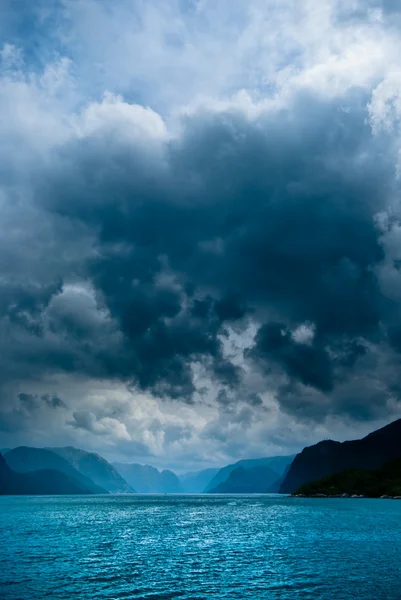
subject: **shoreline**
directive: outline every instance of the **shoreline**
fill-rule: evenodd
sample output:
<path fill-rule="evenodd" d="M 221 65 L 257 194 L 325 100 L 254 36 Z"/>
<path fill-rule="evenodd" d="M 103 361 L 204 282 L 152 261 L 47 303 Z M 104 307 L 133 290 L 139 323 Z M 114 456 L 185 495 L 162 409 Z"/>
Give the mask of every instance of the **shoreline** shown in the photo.
<path fill-rule="evenodd" d="M 291 494 L 290 497 L 297 498 L 326 498 L 349 499 L 360 499 L 364 498 L 371 499 L 384 499 L 401 500 L 401 496 L 392 496 L 388 495 L 374 496 L 369 496 L 357 494 L 347 494 L 349 493 L 335 494 L 331 495 L 322 493 L 315 494 Z"/>

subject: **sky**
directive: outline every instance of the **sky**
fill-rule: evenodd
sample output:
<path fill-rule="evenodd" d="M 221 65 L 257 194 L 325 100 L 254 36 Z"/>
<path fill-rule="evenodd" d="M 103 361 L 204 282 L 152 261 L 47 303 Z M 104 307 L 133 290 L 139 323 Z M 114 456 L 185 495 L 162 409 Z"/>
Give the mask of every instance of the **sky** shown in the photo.
<path fill-rule="evenodd" d="M 98 452 L 110 460 L 145 463 L 183 471 L 223 465 L 241 458 L 289 454 L 325 438 L 344 440 L 362 436 L 401 415 L 401 213 L 400 200 L 401 146 L 401 7 L 398 0 L 25 0 L 0 0 L 0 447 L 71 445 Z"/>

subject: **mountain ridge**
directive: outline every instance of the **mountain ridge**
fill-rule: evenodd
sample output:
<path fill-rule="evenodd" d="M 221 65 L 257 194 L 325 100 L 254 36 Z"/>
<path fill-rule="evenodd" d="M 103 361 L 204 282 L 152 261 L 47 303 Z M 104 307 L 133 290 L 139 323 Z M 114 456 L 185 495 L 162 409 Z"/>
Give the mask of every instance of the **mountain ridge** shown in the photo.
<path fill-rule="evenodd" d="M 274 485 L 274 483 L 279 477 L 278 473 L 269 467 L 265 466 L 254 467 L 248 469 L 240 466 L 231 471 L 227 479 L 211 489 L 209 493 L 216 494 L 227 494 L 266 493 L 269 488 Z"/>
<path fill-rule="evenodd" d="M 51 451 L 54 452 L 69 462 L 79 472 L 83 475 L 89 478 L 97 485 L 111 493 L 136 493 L 135 487 L 130 486 L 127 482 L 111 463 L 98 454 L 93 452 L 89 452 L 72 446 L 67 446 L 63 447 L 57 447 L 47 448 Z"/>
<path fill-rule="evenodd" d="M 93 493 L 98 493 L 103 494 L 108 493 L 105 489 L 97 485 L 89 478 L 83 475 L 66 460 L 51 450 L 43 448 L 37 448 L 25 446 L 20 446 L 6 453 L 4 459 L 11 470 L 21 473 L 27 473 L 49 469 L 59 471 L 75 482 L 78 486 L 89 490 Z"/>
<path fill-rule="evenodd" d="M 300 486 L 346 469 L 366 469 L 371 470 L 379 469 L 387 462 L 401 456 L 401 418 L 392 422 L 360 439 L 341 442 L 330 440 L 325 440 L 304 448 L 294 459 L 286 476 L 280 488 L 280 493 L 294 493 Z"/>
<path fill-rule="evenodd" d="M 231 472 L 240 467 L 244 468 L 244 470 L 259 468 L 264 467 L 262 468 L 272 469 L 275 473 L 277 482 L 281 478 L 285 470 L 292 461 L 295 455 L 290 455 L 286 456 L 280 456 L 266 457 L 255 459 L 242 459 L 234 463 L 232 463 L 221 468 L 213 479 L 208 484 L 204 491 L 206 493 L 214 493 L 213 490 L 225 482 L 229 477 Z M 264 490 L 269 488 L 275 483 L 269 479 L 264 486 Z M 269 476 L 269 471 L 266 471 L 266 476 Z M 248 492 L 252 493 L 253 489 L 249 489 Z M 259 472 L 260 477 L 263 472 Z M 259 489 L 259 485 L 257 485 L 257 489 Z M 276 491 L 278 491 L 278 485 Z"/>
<path fill-rule="evenodd" d="M 10 468 L 2 454 L 0 454 L 0 495 L 56 495 L 60 494 L 73 495 L 92 494 L 91 490 L 86 488 L 60 471 L 53 469 L 45 469 L 23 473 L 15 471 Z"/>

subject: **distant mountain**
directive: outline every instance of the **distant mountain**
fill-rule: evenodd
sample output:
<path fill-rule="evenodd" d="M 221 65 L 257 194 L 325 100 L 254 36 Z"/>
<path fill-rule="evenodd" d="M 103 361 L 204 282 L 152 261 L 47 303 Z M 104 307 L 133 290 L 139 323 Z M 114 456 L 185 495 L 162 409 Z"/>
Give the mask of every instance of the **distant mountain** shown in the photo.
<path fill-rule="evenodd" d="M 179 476 L 179 479 L 184 492 L 187 493 L 202 493 L 208 485 L 211 480 L 213 479 L 220 469 L 218 468 L 210 468 L 204 470 L 193 472 L 189 472 Z"/>
<path fill-rule="evenodd" d="M 267 468 L 275 472 L 275 481 L 271 481 L 269 471 L 266 471 L 266 475 L 267 479 L 264 483 L 263 491 L 278 491 L 278 484 L 276 485 L 277 489 L 274 489 L 274 483 L 280 479 L 288 466 L 294 458 L 292 454 L 291 456 L 283 456 L 269 457 L 257 459 L 244 459 L 232 464 L 226 466 L 219 470 L 217 474 L 213 478 L 207 485 L 204 490 L 207 493 L 212 492 L 228 479 L 231 472 L 240 467 L 242 467 L 245 471 L 249 469 Z M 247 489 L 246 493 L 253 493 L 255 490 L 255 486 L 251 486 L 251 488 Z M 260 470 L 259 475 L 263 474 Z M 259 484 L 257 484 L 257 488 L 259 489 Z M 250 482 L 251 478 L 247 480 Z"/>
<path fill-rule="evenodd" d="M 324 478 L 300 486 L 295 493 L 308 496 L 322 495 L 331 496 L 339 496 L 346 495 L 351 496 L 380 497 L 385 495 L 401 497 L 401 458 L 391 461 L 379 469 L 375 470 L 349 469 L 344 470 Z"/>
<path fill-rule="evenodd" d="M 60 456 L 67 461 L 80 473 L 84 476 L 89 478 L 97 485 L 109 492 L 114 493 L 134 493 L 135 489 L 128 484 L 127 482 L 114 467 L 98 454 L 71 447 L 56 447 L 47 449 Z"/>
<path fill-rule="evenodd" d="M 0 495 L 23 495 L 84 494 L 91 494 L 91 491 L 70 478 L 60 471 L 52 469 L 47 469 L 35 471 L 27 473 L 21 473 L 11 470 L 4 458 L 0 453 Z"/>
<path fill-rule="evenodd" d="M 227 479 L 219 484 L 214 488 L 210 490 L 210 493 L 232 493 L 236 494 L 249 493 L 266 493 L 274 484 L 280 476 L 268 466 L 259 466 L 246 469 L 241 466 L 231 471 Z"/>
<path fill-rule="evenodd" d="M 35 471 L 52 469 L 61 472 L 74 482 L 78 488 L 82 488 L 88 490 L 92 493 L 108 493 L 105 489 L 97 485 L 89 478 L 83 475 L 66 460 L 51 450 L 39 448 L 25 447 L 22 446 L 8 451 L 4 458 L 6 462 L 11 469 L 20 473 L 27 473 Z"/>
<path fill-rule="evenodd" d="M 280 493 L 293 493 L 303 484 L 328 476 L 345 469 L 379 469 L 387 462 L 395 458 L 401 457 L 401 418 L 359 440 L 349 441 L 342 443 L 330 440 L 323 441 L 315 445 L 305 448 L 296 456 L 280 489 Z"/>
<path fill-rule="evenodd" d="M 280 493 L 280 490 L 283 483 L 286 477 L 291 466 L 291 463 L 286 466 L 284 473 L 273 483 L 273 484 L 266 489 L 266 493 Z"/>
<path fill-rule="evenodd" d="M 172 471 L 166 470 L 160 471 L 154 467 L 148 465 L 117 463 L 113 465 L 129 484 L 135 488 L 140 493 L 180 493 L 183 491 L 179 479 Z"/>

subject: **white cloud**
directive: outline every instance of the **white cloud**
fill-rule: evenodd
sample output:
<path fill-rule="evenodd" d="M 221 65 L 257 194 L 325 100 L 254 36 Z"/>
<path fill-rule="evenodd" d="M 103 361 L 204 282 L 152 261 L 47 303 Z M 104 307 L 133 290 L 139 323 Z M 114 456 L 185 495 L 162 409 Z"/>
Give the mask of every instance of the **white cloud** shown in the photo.
<path fill-rule="evenodd" d="M 305 323 L 296 328 L 292 333 L 292 338 L 298 343 L 305 343 L 307 344 L 312 342 L 315 334 L 315 329 L 314 325 L 309 323 Z"/>
<path fill-rule="evenodd" d="M 115 136 L 122 136 L 140 141 L 154 138 L 162 140 L 166 138 L 167 132 L 166 127 L 161 117 L 150 108 L 146 108 L 136 104 L 130 104 L 124 101 L 121 96 L 105 93 L 103 100 L 99 103 L 93 102 L 86 106 L 80 114 L 73 120 L 78 136 L 88 136 L 96 134 L 99 131 L 108 131 Z"/>
<path fill-rule="evenodd" d="M 329 96 L 342 94 L 353 85 L 367 88 L 398 64 L 400 37 L 397 31 L 388 27 L 379 9 L 367 10 L 363 19 L 352 19 L 352 9 L 361 11 L 360 2 L 345 5 L 351 17 L 347 19 L 344 3 L 337 0 L 313 0 L 277 2 L 273 0 L 232 0 L 229 11 L 225 0 L 206 1 L 201 3 L 167 0 L 162 3 L 136 3 L 126 0 L 111 4 L 84 0 L 76 2 L 65 0 L 64 18 L 60 21 L 59 34 L 73 59 L 82 88 L 101 94 L 107 89 L 129 98 L 131 102 L 150 106 L 166 115 L 181 105 L 187 105 L 205 98 L 221 100 L 244 89 L 257 101 L 275 93 L 300 88 L 309 89 Z"/>
<path fill-rule="evenodd" d="M 390 73 L 373 89 L 370 103 L 368 106 L 370 116 L 370 120 L 373 131 L 376 135 L 383 131 L 389 133 L 399 129 L 401 116 L 401 71 L 395 71 Z"/>

